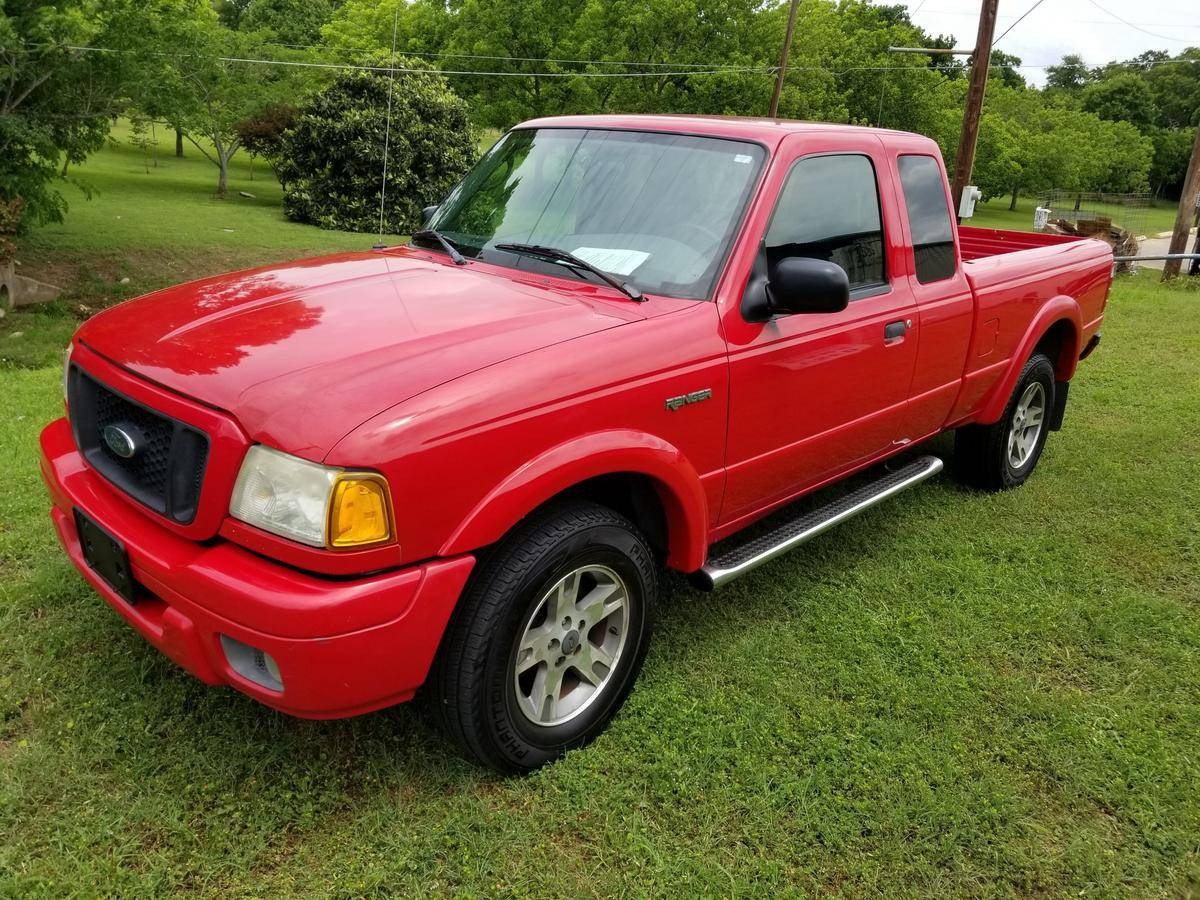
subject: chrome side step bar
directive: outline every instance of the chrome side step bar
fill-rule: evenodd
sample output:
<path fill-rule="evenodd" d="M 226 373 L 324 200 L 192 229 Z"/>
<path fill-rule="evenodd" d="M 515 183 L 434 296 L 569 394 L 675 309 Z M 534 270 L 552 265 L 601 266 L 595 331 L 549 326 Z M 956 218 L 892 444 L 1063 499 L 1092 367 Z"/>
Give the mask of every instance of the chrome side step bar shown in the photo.
<path fill-rule="evenodd" d="M 942 459 L 932 456 L 921 456 L 899 469 L 886 473 L 876 480 L 860 487 L 825 506 L 810 510 L 745 543 L 710 557 L 705 566 L 691 576 L 692 584 L 702 590 L 711 590 L 720 587 L 908 488 L 926 480 L 942 470 Z"/>

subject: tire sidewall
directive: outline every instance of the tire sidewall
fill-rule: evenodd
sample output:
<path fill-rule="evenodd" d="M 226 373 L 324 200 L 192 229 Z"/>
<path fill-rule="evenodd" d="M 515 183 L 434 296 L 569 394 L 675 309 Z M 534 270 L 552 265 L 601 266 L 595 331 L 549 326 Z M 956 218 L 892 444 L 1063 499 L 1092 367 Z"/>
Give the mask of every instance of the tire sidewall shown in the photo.
<path fill-rule="evenodd" d="M 655 572 L 648 549 L 636 533 L 616 525 L 596 525 L 580 529 L 535 559 L 508 598 L 502 626 L 488 643 L 483 672 L 485 728 L 498 752 L 515 767 L 531 770 L 594 738 L 615 713 L 630 690 L 644 658 L 652 620 L 651 608 L 656 587 Z M 529 721 L 517 707 L 511 667 L 515 658 L 516 645 L 531 614 L 546 592 L 571 570 L 587 564 L 604 565 L 614 570 L 625 582 L 629 596 L 629 620 L 625 649 L 601 695 L 575 719 L 553 726 L 539 726 Z"/>
<path fill-rule="evenodd" d="M 1032 474 L 1040 459 L 1050 431 L 1049 422 L 1055 399 L 1055 375 L 1053 366 L 1046 356 L 1038 353 L 1027 362 L 1015 387 L 1004 417 L 998 450 L 1000 454 L 1000 469 L 1004 485 L 1008 487 L 1020 485 Z M 1043 415 L 1043 425 L 1031 454 L 1021 467 L 1012 466 L 1008 457 L 1008 439 L 1019 402 L 1026 389 L 1034 382 L 1040 382 L 1045 393 L 1046 405 Z"/>

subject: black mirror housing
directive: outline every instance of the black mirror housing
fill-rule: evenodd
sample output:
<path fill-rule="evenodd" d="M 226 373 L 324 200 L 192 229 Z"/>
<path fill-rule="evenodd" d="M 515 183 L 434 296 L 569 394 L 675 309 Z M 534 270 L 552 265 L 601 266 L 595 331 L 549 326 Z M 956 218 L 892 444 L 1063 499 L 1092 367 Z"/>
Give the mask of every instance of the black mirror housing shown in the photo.
<path fill-rule="evenodd" d="M 422 226 L 427 226 L 438 209 L 439 205 L 431 205 L 422 209 L 421 216 L 421 222 Z"/>
<path fill-rule="evenodd" d="M 850 289 L 848 275 L 842 267 L 830 261 L 804 257 L 788 257 L 779 261 L 772 269 L 767 286 L 767 293 L 771 311 L 776 314 L 827 313 L 838 312 L 845 309 L 849 302 Z"/>

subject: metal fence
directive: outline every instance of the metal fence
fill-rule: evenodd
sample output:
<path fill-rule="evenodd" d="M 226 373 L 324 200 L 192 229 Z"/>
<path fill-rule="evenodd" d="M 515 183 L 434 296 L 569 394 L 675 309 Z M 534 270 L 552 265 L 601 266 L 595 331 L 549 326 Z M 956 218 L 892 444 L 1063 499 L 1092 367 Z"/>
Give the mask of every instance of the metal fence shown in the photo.
<path fill-rule="evenodd" d="M 1049 222 L 1064 220 L 1077 227 L 1102 229 L 1110 225 L 1123 229 L 1133 235 L 1139 242 L 1147 236 L 1150 219 L 1150 211 L 1153 204 L 1151 195 L 1147 193 L 1118 193 L 1053 190 L 1039 196 L 1039 205 L 1050 210 Z"/>

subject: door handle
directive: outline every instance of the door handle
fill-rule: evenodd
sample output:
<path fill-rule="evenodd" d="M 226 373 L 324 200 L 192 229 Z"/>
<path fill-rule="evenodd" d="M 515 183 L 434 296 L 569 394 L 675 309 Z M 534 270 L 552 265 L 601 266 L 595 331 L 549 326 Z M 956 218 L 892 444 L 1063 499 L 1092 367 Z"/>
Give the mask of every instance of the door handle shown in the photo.
<path fill-rule="evenodd" d="M 884 336 L 885 342 L 890 342 L 902 339 L 911 325 L 911 320 L 900 320 L 886 324 L 884 331 Z"/>

